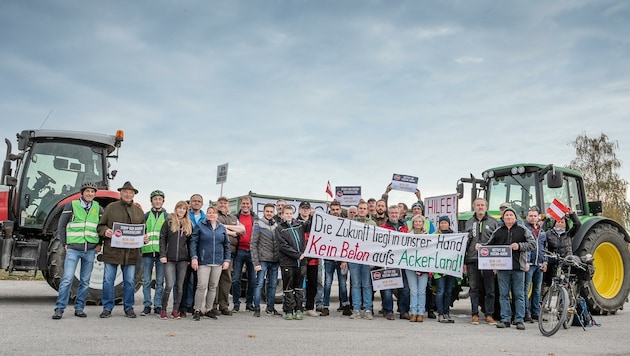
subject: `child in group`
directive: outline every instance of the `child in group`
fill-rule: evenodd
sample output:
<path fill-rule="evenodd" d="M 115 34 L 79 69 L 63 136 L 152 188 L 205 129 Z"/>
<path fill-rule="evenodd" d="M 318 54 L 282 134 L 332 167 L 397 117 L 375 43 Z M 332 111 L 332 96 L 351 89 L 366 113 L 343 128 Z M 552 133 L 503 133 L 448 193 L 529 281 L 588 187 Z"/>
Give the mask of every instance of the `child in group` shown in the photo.
<path fill-rule="evenodd" d="M 454 319 L 450 315 L 450 308 L 452 296 L 452 292 L 455 285 L 456 279 L 454 276 L 443 274 L 434 273 L 433 275 L 437 288 L 436 297 L 436 301 L 438 312 L 438 322 L 443 323 L 454 323 Z M 454 232 L 451 228 L 450 218 L 445 215 L 438 218 L 438 230 L 434 233 L 441 234 L 449 234 Z"/>

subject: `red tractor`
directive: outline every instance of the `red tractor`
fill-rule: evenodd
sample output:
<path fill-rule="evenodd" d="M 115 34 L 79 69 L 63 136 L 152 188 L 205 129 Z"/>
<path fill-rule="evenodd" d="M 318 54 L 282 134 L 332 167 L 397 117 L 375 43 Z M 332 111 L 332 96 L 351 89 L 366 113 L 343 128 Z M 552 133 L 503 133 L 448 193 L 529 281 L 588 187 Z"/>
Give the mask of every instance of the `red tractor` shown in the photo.
<path fill-rule="evenodd" d="M 59 217 L 65 204 L 80 197 L 80 187 L 83 182 L 96 182 L 98 189 L 95 199 L 103 206 L 119 199 L 119 192 L 108 191 L 109 181 L 116 176 L 117 170 L 109 171 L 109 158 L 117 158 L 118 150 L 124 137 L 123 131 L 117 131 L 115 135 L 55 130 L 25 130 L 17 135 L 18 152 L 13 154 L 10 140 L 5 139 L 7 150 L 2 168 L 0 187 L 0 268 L 8 271 L 10 275 L 28 274 L 34 277 L 39 269 L 49 284 L 57 290 L 62 279 L 65 254 L 57 236 L 57 228 Z M 104 267 L 100 254 L 95 261 L 87 301 L 96 304 L 101 303 L 102 280 Z M 115 283 L 116 299 L 122 299 L 122 276 L 119 270 Z M 138 289 L 141 281 L 141 266 L 137 267 L 136 280 Z M 71 297 L 75 296 L 78 283 L 78 273 L 72 288 Z"/>

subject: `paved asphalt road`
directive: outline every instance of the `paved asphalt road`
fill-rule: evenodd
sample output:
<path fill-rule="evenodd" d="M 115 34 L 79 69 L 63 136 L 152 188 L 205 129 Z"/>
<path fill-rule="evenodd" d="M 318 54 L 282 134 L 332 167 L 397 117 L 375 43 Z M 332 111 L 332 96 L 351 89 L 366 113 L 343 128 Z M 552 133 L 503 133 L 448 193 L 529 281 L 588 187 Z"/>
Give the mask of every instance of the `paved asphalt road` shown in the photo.
<path fill-rule="evenodd" d="M 536 324 L 527 324 L 527 330 L 501 329 L 483 323 L 476 326 L 469 324 L 469 299 L 456 302 L 451 314 L 457 317 L 455 324 L 439 324 L 434 320 L 427 320 L 423 323 L 411 323 L 405 320 L 388 321 L 379 316 L 372 320 L 351 320 L 335 311 L 328 317 L 306 317 L 301 321 L 286 321 L 278 317 L 263 316 L 255 319 L 252 312 L 241 312 L 230 317 L 224 316 L 216 320 L 205 318 L 195 323 L 189 318 L 178 320 L 161 320 L 156 316 L 139 316 L 142 306 L 141 292 L 136 294 L 137 319 L 126 319 L 120 305 L 116 306 L 110 319 L 98 319 L 101 307 L 87 306 L 88 319 L 74 317 L 72 307 L 67 308 L 63 320 L 51 320 L 57 293 L 43 281 L 0 281 L 0 333 L 2 340 L 0 355 L 120 355 L 124 354 L 179 355 L 338 355 L 553 355 L 630 355 L 630 315 L 628 305 L 614 316 L 595 316 L 601 326 L 583 330 L 579 327 L 562 330 L 550 338 L 541 335 Z"/>

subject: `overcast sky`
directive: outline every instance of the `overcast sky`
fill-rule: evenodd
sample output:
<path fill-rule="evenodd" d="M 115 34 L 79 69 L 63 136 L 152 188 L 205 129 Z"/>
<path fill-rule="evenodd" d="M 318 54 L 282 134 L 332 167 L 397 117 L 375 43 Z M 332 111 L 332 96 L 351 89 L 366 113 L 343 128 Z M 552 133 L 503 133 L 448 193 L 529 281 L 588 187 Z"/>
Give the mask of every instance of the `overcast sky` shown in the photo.
<path fill-rule="evenodd" d="M 119 171 L 111 187 L 116 189 L 129 179 L 140 192 L 136 199 L 148 210 L 150 192 L 156 188 L 166 192 L 166 208 L 171 212 L 176 202 L 198 192 L 214 202 L 221 190 L 215 183 L 217 165 L 229 162 L 228 178 L 223 191 L 227 197 L 253 193 L 325 199 L 325 185 L 362 185 L 364 198 L 379 197 L 395 172 L 417 176 L 424 197 L 454 193 L 457 179 L 496 166 L 521 162 L 568 164 L 576 153 L 569 143 L 582 133 L 595 137 L 603 132 L 619 144 L 622 178 L 630 179 L 630 8 L 630 1 L 282 1 L 26 1 L 0 1 L 0 116 L 3 136 L 15 141 L 15 133 L 25 129 L 62 129 L 113 133 L 123 128 L 125 140 L 113 168 Z M 392 201 L 413 202 L 413 194 L 395 193 Z"/>

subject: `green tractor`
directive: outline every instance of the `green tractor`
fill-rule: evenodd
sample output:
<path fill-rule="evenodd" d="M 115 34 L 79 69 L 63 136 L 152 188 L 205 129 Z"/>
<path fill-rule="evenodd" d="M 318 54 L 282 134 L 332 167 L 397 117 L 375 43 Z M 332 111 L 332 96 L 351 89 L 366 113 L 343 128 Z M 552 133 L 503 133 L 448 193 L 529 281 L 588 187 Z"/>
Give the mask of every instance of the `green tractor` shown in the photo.
<path fill-rule="evenodd" d="M 526 163 L 493 168 L 483 171 L 481 180 L 471 174 L 470 178 L 462 178 L 458 181 L 457 190 L 460 199 L 464 198 L 464 183 L 471 183 L 471 202 L 478 197 L 484 197 L 488 202 L 489 214 L 499 218 L 499 205 L 507 201 L 516 211 L 519 219 L 524 220 L 530 207 L 535 206 L 540 207 L 543 215 L 555 198 L 570 207 L 580 218 L 582 225 L 572 240 L 573 253 L 579 256 L 589 254 L 593 255 L 595 271 L 592 280 L 581 282 L 580 289 L 582 295 L 586 300 L 591 312 L 598 314 L 613 314 L 627 302 L 630 289 L 630 236 L 620 223 L 600 215 L 602 211 L 602 203 L 598 201 L 587 202 L 583 179 L 581 173 L 575 170 L 547 165 Z M 472 216 L 472 212 L 459 213 L 459 226 L 461 232 L 466 221 Z M 545 229 L 551 226 L 551 218 L 545 218 Z"/>

